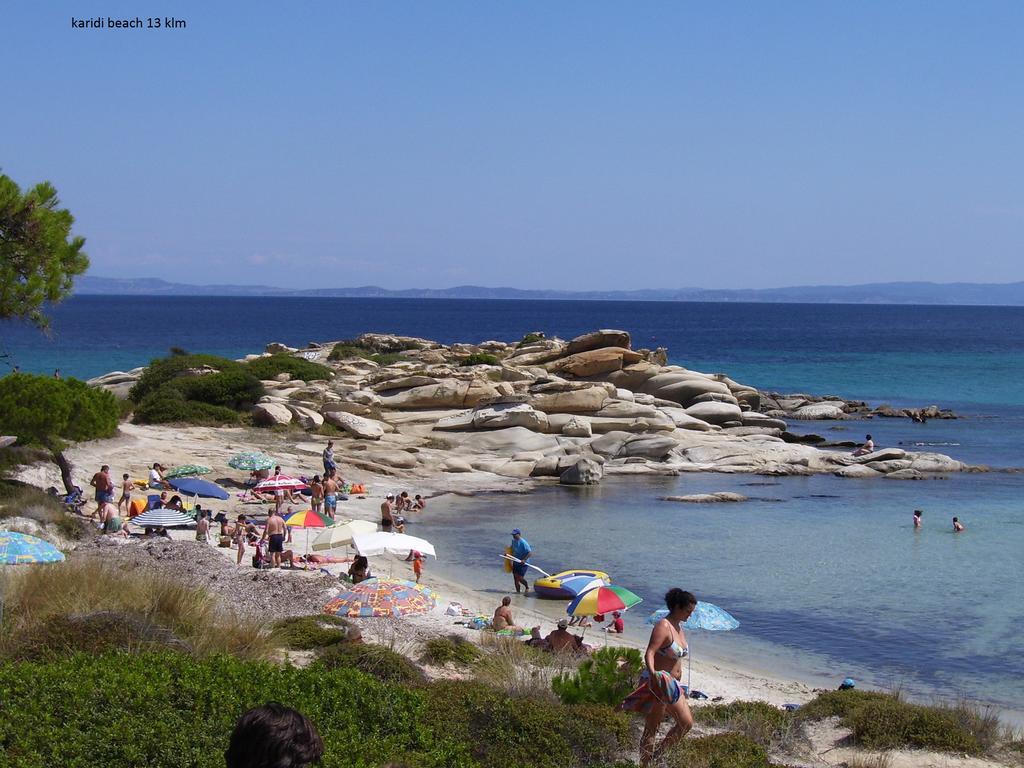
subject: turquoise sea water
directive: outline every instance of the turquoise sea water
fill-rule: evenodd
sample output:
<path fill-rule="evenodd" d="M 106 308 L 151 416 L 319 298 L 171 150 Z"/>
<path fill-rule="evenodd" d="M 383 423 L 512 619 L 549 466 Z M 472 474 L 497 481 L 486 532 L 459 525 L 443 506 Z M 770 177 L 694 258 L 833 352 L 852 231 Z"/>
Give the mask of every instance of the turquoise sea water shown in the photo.
<path fill-rule="evenodd" d="M 609 479 L 595 489 L 550 488 L 530 495 L 438 500 L 415 532 L 436 542 L 441 559 L 432 569 L 503 592 L 510 585 L 497 557 L 512 524 L 524 528 L 544 568 L 600 567 L 646 598 L 626 623 L 631 632 L 643 632 L 642 618 L 668 586 L 680 585 L 732 611 L 743 623 L 738 632 L 693 637 L 694 652 L 740 660 L 754 667 L 833 683 L 848 675 L 876 685 L 898 684 L 923 697 L 961 693 L 1024 711 L 1024 474 L 993 472 L 918 482 L 712 475 Z M 667 346 L 671 362 L 706 371 L 719 371 L 763 389 L 856 397 L 880 404 L 952 407 L 966 418 L 918 424 L 897 420 L 795 423 L 793 429 L 856 441 L 871 431 L 877 444 L 943 452 L 973 464 L 1024 468 L 1024 308 L 431 300 L 106 298 L 82 296 L 57 309 L 51 339 L 22 326 L 0 323 L 0 349 L 23 369 L 86 376 L 140 365 L 173 346 L 233 356 L 259 351 L 271 339 L 298 346 L 374 330 L 453 341 L 514 340 L 535 329 L 566 338 L 601 326 L 630 330 L 636 347 Z M 753 500 L 733 505 L 688 505 L 658 501 L 661 495 L 734 489 Z M 925 531 L 914 534 L 910 516 L 913 508 L 925 509 Z M 951 534 L 953 514 L 968 523 L 966 534 Z"/>

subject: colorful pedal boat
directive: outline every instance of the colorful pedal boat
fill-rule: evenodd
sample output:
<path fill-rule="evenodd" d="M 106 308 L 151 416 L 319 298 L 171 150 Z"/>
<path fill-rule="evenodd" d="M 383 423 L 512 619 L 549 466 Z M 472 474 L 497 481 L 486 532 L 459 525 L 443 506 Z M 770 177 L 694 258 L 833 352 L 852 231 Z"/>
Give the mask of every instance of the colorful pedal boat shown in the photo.
<path fill-rule="evenodd" d="M 612 582 L 607 573 L 601 571 L 585 569 L 575 569 L 561 572 L 547 577 L 539 578 L 532 584 L 537 596 L 545 599 L 572 600 L 581 592 L 592 586 L 596 579 L 606 585 Z"/>

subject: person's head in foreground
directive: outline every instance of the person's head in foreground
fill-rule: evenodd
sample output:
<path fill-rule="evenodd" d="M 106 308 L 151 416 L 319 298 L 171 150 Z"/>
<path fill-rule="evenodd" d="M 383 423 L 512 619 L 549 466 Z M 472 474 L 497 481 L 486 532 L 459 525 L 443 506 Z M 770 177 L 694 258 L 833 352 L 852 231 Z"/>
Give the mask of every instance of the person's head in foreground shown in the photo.
<path fill-rule="evenodd" d="M 309 719 L 297 711 L 274 702 L 247 711 L 237 721 L 225 754 L 227 768 L 304 768 L 320 760 L 324 750 L 322 739 Z"/>
<path fill-rule="evenodd" d="M 568 619 L 560 619 L 557 623 L 557 628 L 563 630 L 567 629 L 568 625 Z"/>
<path fill-rule="evenodd" d="M 697 601 L 696 597 L 690 592 L 677 588 L 672 588 L 665 594 L 665 602 L 669 612 L 669 618 L 675 622 L 684 621 L 691 615 L 696 607 Z"/>

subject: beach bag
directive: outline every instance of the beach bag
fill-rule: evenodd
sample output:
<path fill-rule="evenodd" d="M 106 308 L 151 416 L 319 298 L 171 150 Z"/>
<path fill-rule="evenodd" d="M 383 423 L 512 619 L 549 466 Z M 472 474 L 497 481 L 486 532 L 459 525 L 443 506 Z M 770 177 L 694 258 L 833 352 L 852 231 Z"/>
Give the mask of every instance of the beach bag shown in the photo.
<path fill-rule="evenodd" d="M 457 616 L 461 616 L 463 608 L 461 603 L 453 601 L 454 602 L 450 602 L 445 611 L 445 615 Z"/>
<path fill-rule="evenodd" d="M 226 535 L 219 536 L 218 547 L 223 548 L 229 548 L 231 545 L 231 541 L 230 537 Z"/>

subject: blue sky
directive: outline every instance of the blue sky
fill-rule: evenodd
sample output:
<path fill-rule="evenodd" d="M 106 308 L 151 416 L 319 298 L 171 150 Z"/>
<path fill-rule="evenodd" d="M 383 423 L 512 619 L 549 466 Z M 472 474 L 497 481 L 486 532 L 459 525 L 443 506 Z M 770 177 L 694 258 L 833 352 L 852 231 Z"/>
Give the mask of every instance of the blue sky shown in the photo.
<path fill-rule="evenodd" d="M 906 280 L 1004 282 L 1024 279 L 1024 58 L 1020 44 L 1024 5 L 1018 2 L 555 3 L 371 2 L 139 2 L 54 1 L 7 3 L 0 19 L 6 114 L 0 122 L 0 168 L 22 185 L 49 178 L 75 215 L 97 275 L 290 286 L 442 287 L 463 284 L 532 288 L 754 287 Z M 73 30 L 71 15 L 130 17 L 158 12 L 187 20 L 187 30 Z"/>

